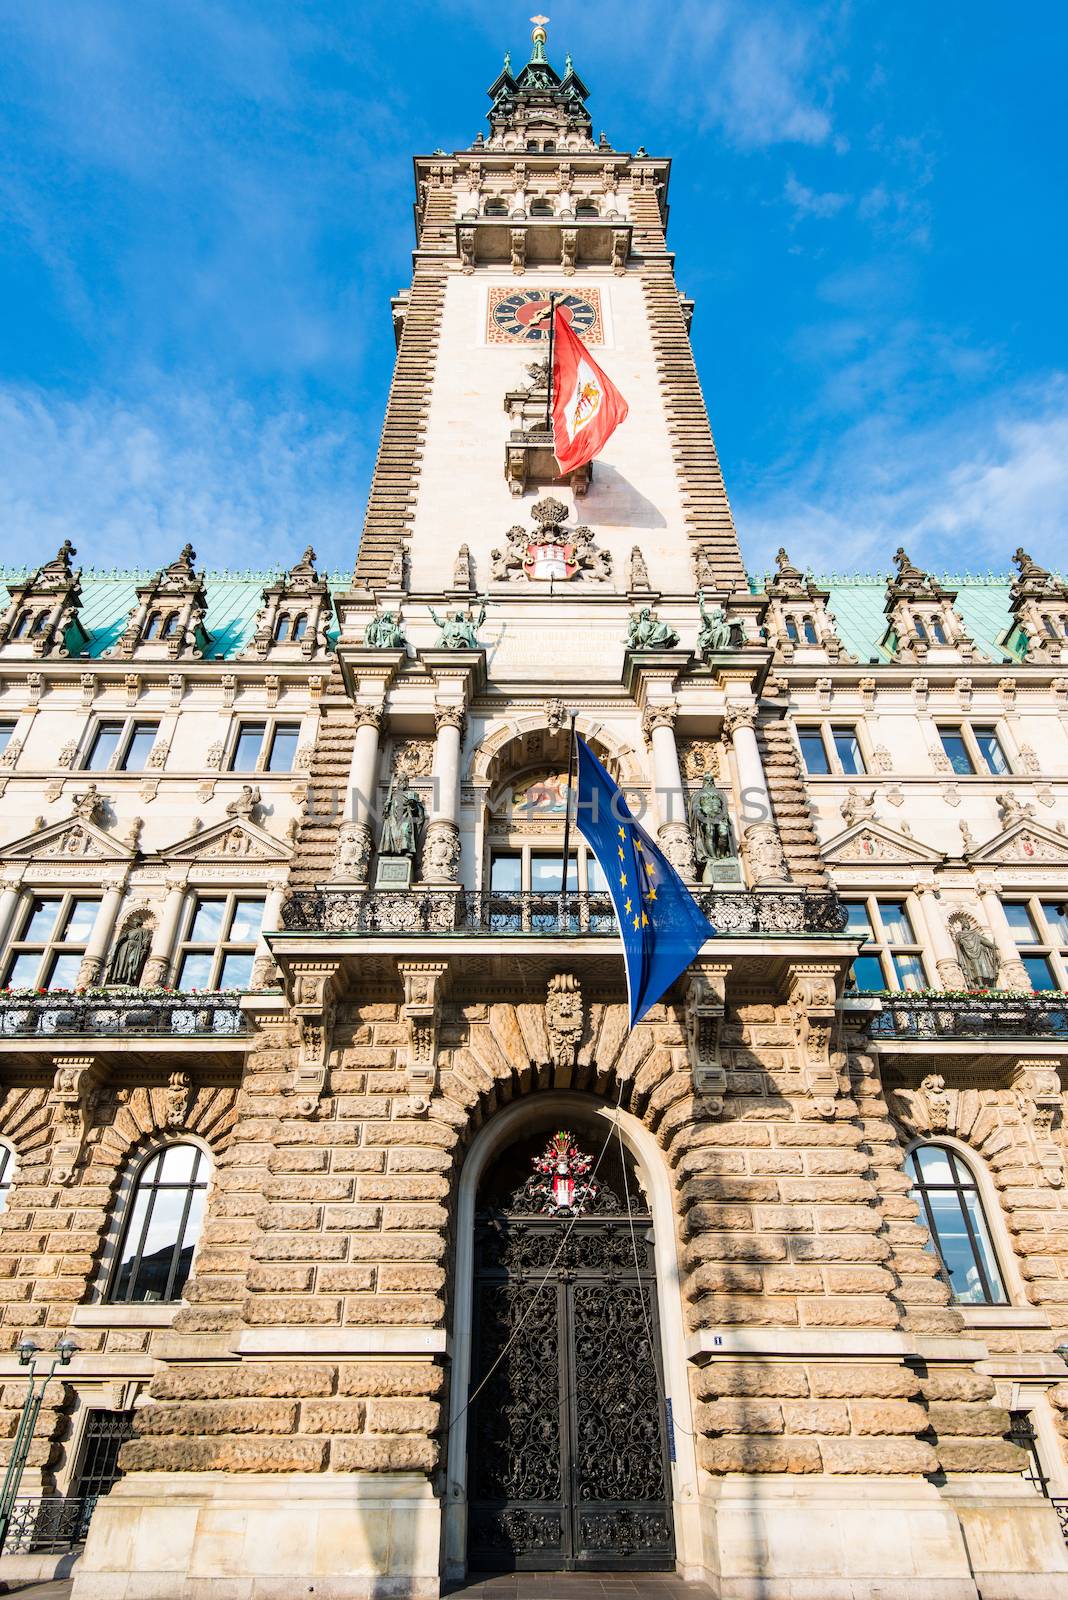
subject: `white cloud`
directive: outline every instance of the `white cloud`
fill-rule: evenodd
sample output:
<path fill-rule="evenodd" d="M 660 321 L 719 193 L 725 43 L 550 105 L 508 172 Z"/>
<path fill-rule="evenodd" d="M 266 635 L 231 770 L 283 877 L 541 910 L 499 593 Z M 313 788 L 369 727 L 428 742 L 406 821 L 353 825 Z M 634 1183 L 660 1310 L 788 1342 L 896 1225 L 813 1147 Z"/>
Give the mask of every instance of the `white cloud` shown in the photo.
<path fill-rule="evenodd" d="M 918 428 L 904 417 L 874 416 L 845 433 L 833 447 L 815 457 L 783 467 L 768 493 L 734 496 L 742 547 L 752 570 L 763 571 L 781 543 L 795 560 L 819 571 L 886 571 L 892 551 L 903 543 L 918 564 L 940 571 L 1007 570 L 1013 549 L 1021 543 L 1044 565 L 1064 566 L 1064 529 L 1068 521 L 1068 375 L 1057 374 L 1041 385 L 1018 385 Z"/>
<path fill-rule="evenodd" d="M 295 409 L 257 410 L 231 393 L 191 391 L 159 382 L 134 403 L 101 393 L 66 401 L 29 388 L 0 388 L 0 526 L 3 530 L 2 558 L 11 565 L 46 559 L 65 537 L 73 539 L 85 567 L 154 567 L 171 558 L 183 542 L 192 540 L 202 564 L 210 568 L 289 565 L 307 542 L 315 546 L 323 566 L 345 570 L 353 564 L 359 527 L 357 513 L 371 464 L 352 415 L 333 409 L 319 413 Z"/>
<path fill-rule="evenodd" d="M 785 199 L 793 207 L 796 218 L 812 217 L 819 219 L 827 219 L 836 215 L 851 202 L 852 197 L 848 194 L 836 192 L 818 192 L 798 181 L 794 173 L 789 172 L 784 188 Z"/>

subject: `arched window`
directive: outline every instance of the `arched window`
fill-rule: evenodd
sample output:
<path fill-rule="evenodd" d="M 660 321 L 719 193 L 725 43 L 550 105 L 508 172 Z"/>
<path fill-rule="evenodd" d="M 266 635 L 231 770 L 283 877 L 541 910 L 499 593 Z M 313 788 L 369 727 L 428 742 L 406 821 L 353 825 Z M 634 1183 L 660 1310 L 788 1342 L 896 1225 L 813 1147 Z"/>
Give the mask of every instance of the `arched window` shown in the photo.
<path fill-rule="evenodd" d="M 149 618 L 143 636 L 145 641 L 150 641 L 156 638 L 159 633 L 161 617 L 158 612 L 152 614 Z"/>
<path fill-rule="evenodd" d="M 32 635 L 36 635 L 43 631 L 48 619 L 48 612 L 42 609 L 37 611 L 34 615 L 30 631 Z"/>
<path fill-rule="evenodd" d="M 796 619 L 792 616 L 788 616 L 786 620 L 786 629 L 788 638 L 795 644 L 800 642 L 800 637 Z"/>
<path fill-rule="evenodd" d="M 117 1257 L 106 1298 L 111 1303 L 171 1302 L 180 1299 L 191 1269 L 193 1256 L 201 1230 L 210 1171 L 209 1160 L 197 1145 L 176 1142 L 150 1154 L 137 1173 L 126 1204 Z"/>
<path fill-rule="evenodd" d="M 13 1180 L 15 1168 L 15 1153 L 12 1147 L 4 1141 L 0 1141 L 0 1213 L 6 1208 L 9 1191 Z"/>
<path fill-rule="evenodd" d="M 811 618 L 806 616 L 803 625 L 805 642 L 810 645 L 817 645 L 819 641 L 814 622 Z"/>
<path fill-rule="evenodd" d="M 906 1170 L 913 1182 L 912 1196 L 919 1203 L 921 1220 L 925 1222 L 956 1304 L 1006 1304 L 1008 1299 L 994 1250 L 975 1175 L 955 1150 L 942 1144 L 919 1145 L 906 1156 Z"/>
<path fill-rule="evenodd" d="M 290 619 L 288 613 L 282 613 L 277 619 L 274 636 L 274 642 L 279 643 L 285 642 L 289 639 Z"/>
<path fill-rule="evenodd" d="M 300 642 L 304 637 L 306 632 L 308 619 L 306 614 L 301 613 L 296 615 L 293 619 L 291 633 L 292 642 Z"/>
<path fill-rule="evenodd" d="M 167 618 L 162 630 L 161 637 L 164 639 L 169 639 L 175 636 L 178 624 L 178 619 L 177 614 L 171 613 Z"/>
<path fill-rule="evenodd" d="M 12 631 L 12 639 L 21 639 L 27 635 L 33 616 L 32 612 L 23 610 L 18 616 Z"/>

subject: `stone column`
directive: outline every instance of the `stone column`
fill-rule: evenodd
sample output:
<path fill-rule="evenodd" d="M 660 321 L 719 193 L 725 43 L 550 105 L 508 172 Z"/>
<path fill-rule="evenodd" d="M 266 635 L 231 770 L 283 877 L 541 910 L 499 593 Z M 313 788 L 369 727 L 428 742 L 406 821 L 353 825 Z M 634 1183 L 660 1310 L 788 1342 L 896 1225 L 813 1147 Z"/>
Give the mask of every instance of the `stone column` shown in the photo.
<path fill-rule="evenodd" d="M 652 747 L 654 785 L 660 819 L 657 836 L 667 858 L 686 881 L 692 883 L 696 878 L 693 844 L 686 820 L 682 780 L 674 731 L 678 713 L 677 703 L 672 700 L 646 706 L 642 721 L 643 730 Z"/>
<path fill-rule="evenodd" d="M 281 908 L 285 893 L 285 884 L 277 884 L 269 889 L 266 897 L 260 935 L 256 945 L 250 986 L 254 990 L 261 989 L 272 983 L 280 981 L 280 975 L 266 940 L 266 934 L 279 928 Z"/>
<path fill-rule="evenodd" d="M 742 818 L 749 808 L 760 808 L 764 819 L 741 826 L 742 844 L 754 888 L 783 884 L 790 879 L 780 839 L 773 818 L 772 806 L 755 733 L 756 705 L 751 702 L 728 702 L 724 718 L 724 730 L 731 739 L 737 765 Z"/>
<path fill-rule="evenodd" d="M 339 826 L 337 849 L 332 879 L 363 884 L 367 882 L 373 844 L 372 825 L 378 766 L 380 736 L 385 722 L 384 705 L 379 703 L 355 705 L 356 733 L 350 766 L 345 809 L 349 815 Z"/>
<path fill-rule="evenodd" d="M 1032 984 L 1020 957 L 1020 953 L 1001 904 L 998 888 L 991 880 L 980 880 L 976 885 L 992 937 L 997 948 L 1001 968 L 998 981 L 1001 987 L 1031 989 Z"/>
<path fill-rule="evenodd" d="M 465 726 L 465 715 L 461 704 L 445 704 L 435 708 L 435 726 L 436 734 L 433 768 L 434 791 L 433 798 L 434 811 L 427 827 L 422 850 L 422 879 L 428 883 L 453 884 L 457 883 L 461 852 L 458 822 L 460 795 L 460 758 Z"/>
<path fill-rule="evenodd" d="M 934 954 L 936 970 L 942 987 L 949 989 L 962 989 L 968 987 L 958 960 L 955 945 L 950 934 L 935 890 L 932 885 L 920 884 L 915 887 L 916 900 L 922 916 L 927 936 L 926 942 Z"/>
<path fill-rule="evenodd" d="M 169 977 L 174 945 L 185 898 L 186 882 L 185 878 L 170 878 L 166 880 L 167 895 L 154 932 L 150 952 L 141 980 L 141 987 L 161 987 L 166 985 Z"/>
<path fill-rule="evenodd" d="M 105 880 L 105 888 L 78 973 L 77 986 L 81 988 L 98 984 L 101 980 L 117 917 L 126 889 L 126 879 L 122 878 Z"/>
<path fill-rule="evenodd" d="M 0 949 L 6 944 L 11 932 L 18 906 L 21 892 L 20 881 L 13 879 L 0 880 Z"/>

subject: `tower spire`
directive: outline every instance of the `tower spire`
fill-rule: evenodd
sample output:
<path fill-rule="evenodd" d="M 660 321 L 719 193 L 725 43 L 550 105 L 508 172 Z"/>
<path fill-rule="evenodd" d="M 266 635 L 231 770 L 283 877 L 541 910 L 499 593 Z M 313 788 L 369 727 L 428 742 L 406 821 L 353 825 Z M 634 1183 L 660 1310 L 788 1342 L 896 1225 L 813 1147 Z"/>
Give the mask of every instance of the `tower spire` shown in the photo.
<path fill-rule="evenodd" d="M 546 26 L 550 19 L 541 15 L 535 15 L 529 19 L 534 25 L 532 32 L 532 52 L 530 58 L 530 64 L 544 64 L 548 62 L 544 47 L 547 39 Z"/>

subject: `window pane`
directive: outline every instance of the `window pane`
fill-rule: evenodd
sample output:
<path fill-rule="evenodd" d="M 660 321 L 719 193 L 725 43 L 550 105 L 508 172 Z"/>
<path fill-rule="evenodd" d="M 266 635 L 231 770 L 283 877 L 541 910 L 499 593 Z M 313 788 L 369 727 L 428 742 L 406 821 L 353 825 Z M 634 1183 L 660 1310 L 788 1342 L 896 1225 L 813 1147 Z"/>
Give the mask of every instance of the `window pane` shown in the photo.
<path fill-rule="evenodd" d="M 1017 944 L 1025 944 L 1038 942 L 1038 936 L 1028 906 L 1021 902 L 1003 902 L 1003 909 Z"/>
<path fill-rule="evenodd" d="M 152 722 L 139 722 L 134 725 L 133 731 L 122 766 L 123 770 L 140 771 L 145 769 L 150 751 L 155 741 L 159 724 Z"/>
<path fill-rule="evenodd" d="M 50 989 L 74 989 L 81 963 L 81 956 L 77 954 L 61 954 L 54 959 L 50 972 L 46 980 L 46 987 Z"/>
<path fill-rule="evenodd" d="M 29 919 L 22 935 L 23 940 L 27 942 L 45 942 L 51 935 L 55 925 L 61 903 L 59 899 L 34 899 Z"/>
<path fill-rule="evenodd" d="M 531 887 L 534 892 L 543 893 L 558 893 L 561 888 L 561 857 L 536 856 L 531 857 Z M 569 889 L 577 889 L 577 860 L 571 855 L 568 862 L 568 878 L 567 885 Z"/>
<path fill-rule="evenodd" d="M 987 1298 L 976 1258 L 967 1230 L 958 1192 L 952 1189 L 928 1191 L 927 1196 L 934 1225 L 937 1247 L 949 1278 L 952 1294 L 957 1302 L 966 1304 L 985 1303 Z"/>
<path fill-rule="evenodd" d="M 807 772 L 817 775 L 830 773 L 830 767 L 822 736 L 818 730 L 804 729 L 798 731 L 803 762 Z"/>
<path fill-rule="evenodd" d="M 1068 945 L 1068 904 L 1062 901 L 1054 902 L 1042 901 L 1041 906 L 1043 915 L 1049 931 L 1048 936 L 1053 942 L 1063 945 Z"/>
<path fill-rule="evenodd" d="M 12 722 L 2 722 L 0 725 L 0 754 L 5 750 L 14 732 L 15 724 Z"/>
<path fill-rule="evenodd" d="M 9 968 L 6 981 L 11 988 L 34 988 L 38 986 L 38 975 L 41 963 L 41 956 L 39 952 L 24 952 L 17 955 Z"/>
<path fill-rule="evenodd" d="M 122 1302 L 128 1298 L 134 1261 L 139 1251 L 150 1194 L 142 1186 L 135 1193 L 112 1290 L 109 1299 Z"/>
<path fill-rule="evenodd" d="M 1036 990 L 1055 990 L 1058 986 L 1053 976 L 1049 962 L 1042 956 L 1022 956 L 1022 962 L 1032 986 Z"/>
<path fill-rule="evenodd" d="M 851 901 L 844 903 L 848 919 L 847 928 L 848 932 L 870 938 L 871 932 L 870 921 L 866 901 Z"/>
<path fill-rule="evenodd" d="M 255 770 L 259 757 L 265 731 L 265 723 L 243 723 L 239 730 L 229 770 L 237 772 L 250 772 Z"/>
<path fill-rule="evenodd" d="M 246 988 L 250 985 L 253 963 L 253 956 L 251 952 L 245 953 L 230 952 L 225 955 L 219 980 L 219 988 Z"/>
<path fill-rule="evenodd" d="M 299 737 L 299 724 L 276 724 L 273 735 L 267 770 L 274 772 L 292 771 Z"/>
<path fill-rule="evenodd" d="M 973 730 L 980 751 L 990 773 L 994 775 L 1002 775 L 1009 771 L 1008 763 L 994 728 L 980 727 Z"/>
<path fill-rule="evenodd" d="M 853 729 L 839 727 L 832 730 L 836 751 L 844 772 L 851 775 L 865 774 L 865 767 L 858 740 Z"/>
<path fill-rule="evenodd" d="M 218 899 L 203 899 L 198 901 L 189 935 L 189 941 L 196 943 L 216 943 L 222 935 L 225 901 Z"/>
<path fill-rule="evenodd" d="M 521 888 L 521 857 L 517 855 L 497 855 L 492 858 L 491 869 L 491 891 L 503 893 L 518 893 Z"/>
<path fill-rule="evenodd" d="M 815 627 L 811 619 L 805 618 L 803 626 L 804 638 L 806 643 L 810 645 L 817 645 L 818 639 Z"/>
<path fill-rule="evenodd" d="M 589 851 L 586 857 L 587 878 L 588 888 L 591 893 L 603 894 L 608 893 L 608 886 L 607 879 L 598 861 Z"/>
<path fill-rule="evenodd" d="M 206 1190 L 202 1188 L 195 1191 L 191 1198 L 189 1210 L 171 1290 L 171 1299 L 179 1299 L 190 1273 L 196 1247 L 202 1227 L 206 1201 Z"/>
<path fill-rule="evenodd" d="M 917 941 L 904 902 L 878 900 L 879 913 L 888 941 L 895 945 L 914 945 Z"/>
<path fill-rule="evenodd" d="M 240 899 L 235 902 L 234 912 L 229 934 L 229 939 L 236 942 L 254 942 L 258 937 L 262 926 L 264 903 L 263 899 Z"/>
<path fill-rule="evenodd" d="M 210 986 L 213 957 L 210 953 L 187 953 L 182 960 L 178 981 L 178 988 L 185 991 L 194 989 L 205 990 Z"/>
<path fill-rule="evenodd" d="M 917 956 L 908 956 L 893 954 L 891 958 L 901 989 L 916 990 L 927 987 L 927 979 L 921 958 Z"/>
<path fill-rule="evenodd" d="M 91 933 L 99 906 L 98 900 L 78 898 L 72 902 L 63 935 L 64 942 L 85 942 Z"/>
<path fill-rule="evenodd" d="M 121 722 L 105 722 L 100 724 L 93 741 L 87 765 L 89 770 L 106 770 L 118 746 L 125 725 Z"/>
<path fill-rule="evenodd" d="M 1006 1297 L 977 1190 L 971 1189 L 965 1192 L 964 1204 L 971 1222 L 977 1249 L 987 1276 L 990 1292 L 989 1299 L 994 1303 L 1004 1303 Z"/>
<path fill-rule="evenodd" d="M 949 759 L 952 770 L 959 775 L 971 775 L 975 771 L 962 734 L 954 730 L 939 729 L 941 742 L 946 755 Z"/>
<path fill-rule="evenodd" d="M 937 1146 L 922 1146 L 913 1152 L 913 1160 L 917 1162 L 924 1182 L 929 1185 L 950 1184 L 954 1183 L 954 1171 L 950 1164 L 949 1153 L 945 1148 Z"/>
<path fill-rule="evenodd" d="M 878 957 L 873 955 L 861 955 L 854 961 L 852 970 L 859 991 L 882 991 L 888 986 Z"/>
<path fill-rule="evenodd" d="M 201 1154 L 197 1147 L 185 1144 L 167 1146 L 162 1155 L 162 1159 L 152 1166 L 153 1173 L 157 1173 L 161 1182 L 168 1183 L 185 1183 L 191 1180 Z M 147 1167 L 144 1174 L 149 1175 Z"/>

